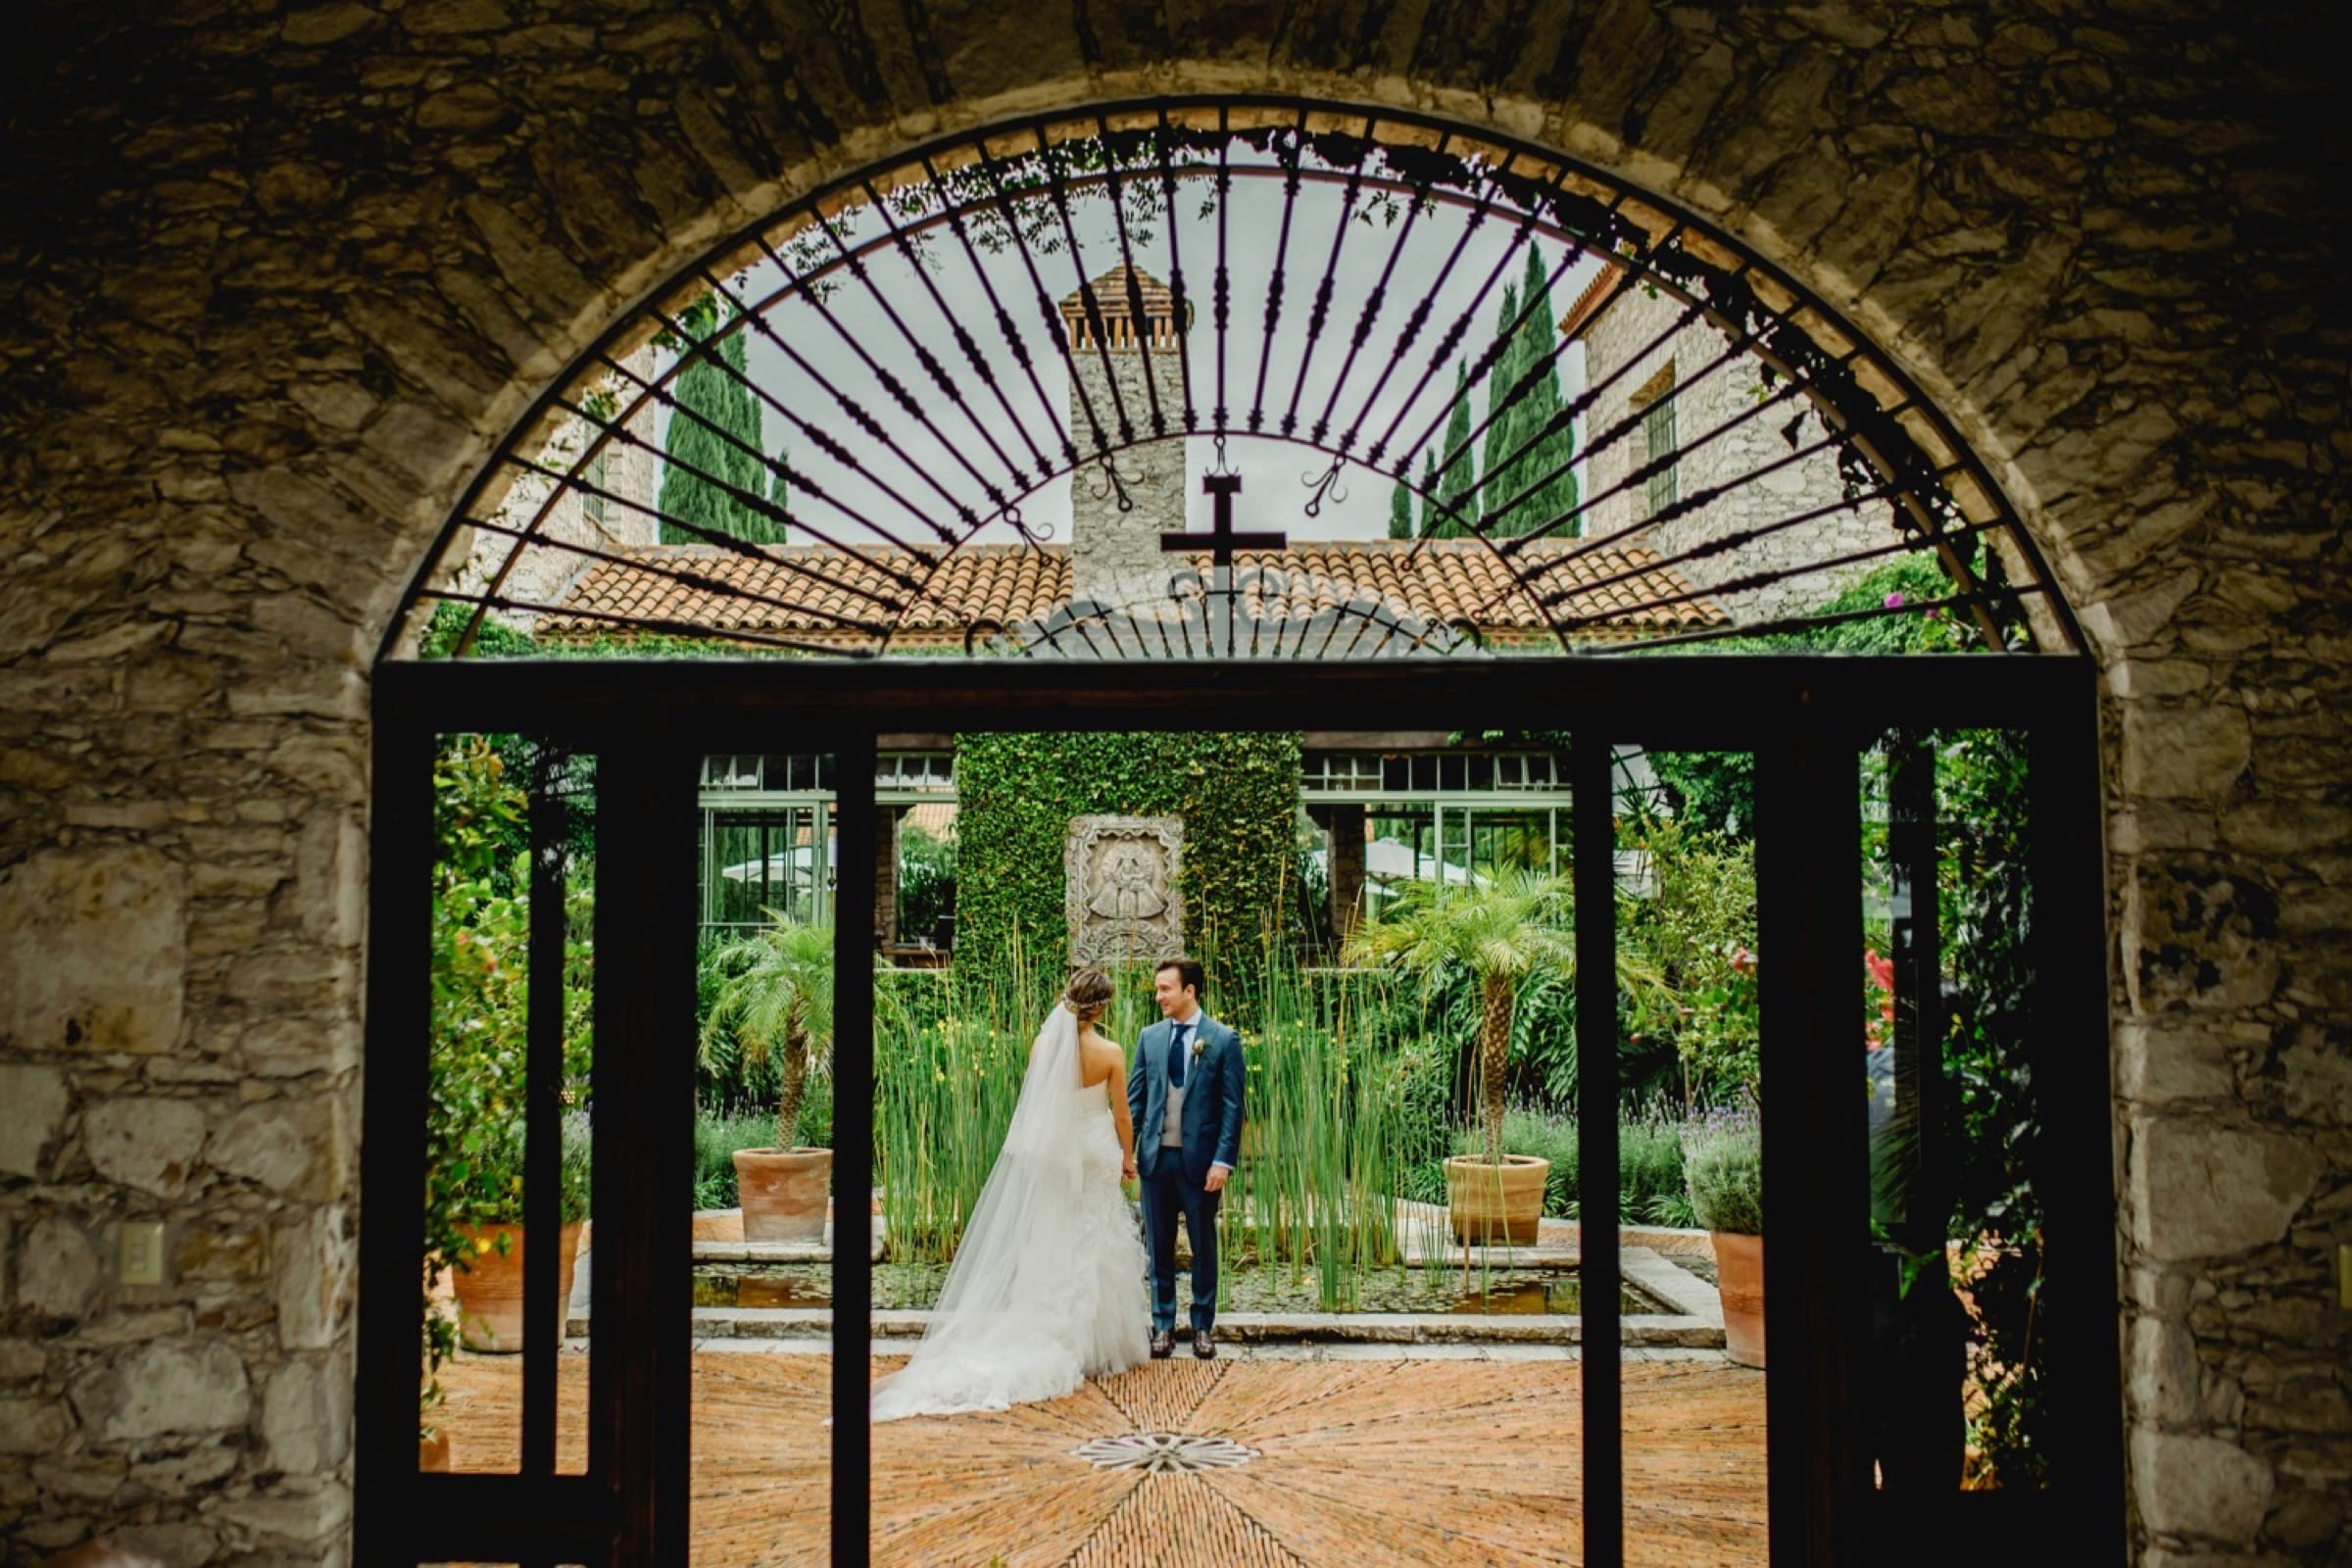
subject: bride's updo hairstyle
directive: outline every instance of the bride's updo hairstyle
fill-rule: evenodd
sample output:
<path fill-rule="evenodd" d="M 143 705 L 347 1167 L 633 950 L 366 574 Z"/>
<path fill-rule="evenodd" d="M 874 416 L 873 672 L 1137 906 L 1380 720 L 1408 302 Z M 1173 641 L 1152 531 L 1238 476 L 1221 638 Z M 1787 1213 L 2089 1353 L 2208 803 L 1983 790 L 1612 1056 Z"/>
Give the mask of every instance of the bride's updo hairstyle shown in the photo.
<path fill-rule="evenodd" d="M 1081 1022 L 1092 1021 L 1107 1007 L 1113 993 L 1112 982 L 1102 971 L 1091 968 L 1081 968 L 1073 971 L 1063 996 L 1063 1003 Z"/>

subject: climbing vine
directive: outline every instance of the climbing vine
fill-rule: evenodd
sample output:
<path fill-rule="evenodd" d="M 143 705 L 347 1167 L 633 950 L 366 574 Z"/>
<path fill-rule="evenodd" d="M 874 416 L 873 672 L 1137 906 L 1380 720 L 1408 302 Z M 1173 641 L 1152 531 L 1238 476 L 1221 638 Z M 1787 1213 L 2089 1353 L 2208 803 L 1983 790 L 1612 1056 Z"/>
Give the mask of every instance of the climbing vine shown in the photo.
<path fill-rule="evenodd" d="M 1067 944 L 1062 853 L 1070 817 L 1084 814 L 1178 814 L 1184 820 L 1183 891 L 1188 946 L 1210 966 L 1209 987 L 1239 993 L 1261 971 L 1292 873 L 1300 746 L 1298 734 L 968 734 L 958 738 L 956 773 L 958 804 L 955 960 L 959 970 L 977 974 L 1021 961 L 1040 974 L 1055 974 Z"/>

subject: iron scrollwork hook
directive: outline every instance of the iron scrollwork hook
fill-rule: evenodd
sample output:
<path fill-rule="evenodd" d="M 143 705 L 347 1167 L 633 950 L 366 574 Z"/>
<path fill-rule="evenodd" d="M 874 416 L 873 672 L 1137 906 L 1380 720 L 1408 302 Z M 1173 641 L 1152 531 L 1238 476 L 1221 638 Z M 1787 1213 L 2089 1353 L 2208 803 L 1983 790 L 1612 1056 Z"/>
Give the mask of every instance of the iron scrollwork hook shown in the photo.
<path fill-rule="evenodd" d="M 1117 511 L 1121 513 L 1133 512 L 1135 504 L 1124 477 L 1118 470 L 1110 453 L 1104 452 L 1094 464 L 1101 477 L 1101 483 L 1090 488 L 1091 499 L 1100 500 L 1115 495 Z"/>
<path fill-rule="evenodd" d="M 1347 464 L 1347 459 L 1343 456 L 1334 458 L 1330 465 L 1319 475 L 1311 470 L 1301 473 L 1299 481 L 1310 489 L 1310 497 L 1302 509 L 1304 515 L 1311 518 L 1319 516 L 1327 500 L 1336 504 L 1345 504 L 1348 493 L 1338 485 L 1338 480 Z"/>

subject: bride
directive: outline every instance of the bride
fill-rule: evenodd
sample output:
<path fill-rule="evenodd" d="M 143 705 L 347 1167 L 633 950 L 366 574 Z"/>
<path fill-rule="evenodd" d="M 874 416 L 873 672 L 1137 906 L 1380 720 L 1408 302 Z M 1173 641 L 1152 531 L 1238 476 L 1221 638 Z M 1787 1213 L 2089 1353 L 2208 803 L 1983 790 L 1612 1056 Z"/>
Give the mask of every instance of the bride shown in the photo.
<path fill-rule="evenodd" d="M 1124 1087 L 1126 1066 L 1121 1049 L 1094 1032 L 1113 993 L 1105 974 L 1077 970 L 1036 1038 L 1004 1144 L 975 1205 L 921 1342 L 906 1367 L 877 1385 L 870 1403 L 872 1420 L 1003 1408 L 1069 1394 L 1089 1376 L 1122 1371 L 1148 1359 L 1147 1256 L 1119 1184 L 1136 1174 L 1134 1131 Z"/>

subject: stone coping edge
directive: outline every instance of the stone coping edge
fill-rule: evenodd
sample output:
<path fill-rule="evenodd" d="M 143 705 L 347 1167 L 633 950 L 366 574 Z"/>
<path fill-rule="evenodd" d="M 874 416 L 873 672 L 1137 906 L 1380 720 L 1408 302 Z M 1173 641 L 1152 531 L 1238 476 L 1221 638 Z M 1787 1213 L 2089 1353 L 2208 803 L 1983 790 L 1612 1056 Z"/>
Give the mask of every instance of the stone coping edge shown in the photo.
<path fill-rule="evenodd" d="M 832 1261 L 833 1250 L 829 1237 L 823 1242 L 789 1243 L 694 1240 L 693 1256 L 698 1263 L 716 1262 L 785 1263 Z M 1471 1268 L 1548 1267 L 1574 1266 L 1581 1260 L 1581 1250 L 1575 1245 L 1542 1243 L 1528 1247 L 1470 1248 L 1468 1251 Z M 1619 1231 L 1621 1253 L 1629 1257 L 1639 1250 L 1685 1256 L 1711 1256 L 1710 1233 L 1629 1227 Z M 1449 1248 L 1428 1250 L 1409 1246 L 1403 1264 L 1408 1267 L 1461 1267 L 1463 1249 Z M 885 1247 L 878 1233 L 868 1254 L 875 1260 L 884 1261 Z"/>
<path fill-rule="evenodd" d="M 1294 1314 L 1234 1312 L 1219 1317 L 1219 1337 L 1239 1344 L 1505 1344 L 1581 1345 L 1582 1318 L 1567 1314 Z M 823 1308 L 710 1308 L 693 1309 L 694 1336 L 698 1339 L 830 1339 L 832 1314 Z M 1631 1346 L 1721 1349 L 1725 1338 L 1721 1324 L 1688 1316 L 1626 1314 L 1622 1319 L 1622 1343 Z M 868 1334 L 875 1340 L 914 1340 L 922 1335 L 931 1314 L 918 1311 L 881 1311 L 873 1313 Z M 567 1322 L 566 1335 L 577 1339 L 589 1336 L 588 1317 L 576 1313 Z"/>
<path fill-rule="evenodd" d="M 1237 1343 L 1479 1344 L 1582 1344 L 1582 1317 L 1574 1314 L 1346 1314 L 1227 1312 L 1220 1317 L 1220 1330 Z M 1668 1314 L 1626 1313 L 1621 1319 L 1623 1345 L 1719 1349 L 1725 1343 L 1719 1294 L 1707 1281 L 1643 1246 L 1624 1245 L 1620 1256 L 1621 1278 L 1672 1309 Z M 830 1308 L 696 1308 L 692 1312 L 698 1338 L 824 1339 L 833 1333 Z M 790 1262 L 830 1260 L 830 1249 L 810 1244 L 696 1243 L 696 1261 Z M 880 1311 L 873 1313 L 871 1334 L 874 1339 L 919 1338 L 929 1321 L 927 1311 Z M 1518 1266 L 1576 1259 L 1549 1257 L 1559 1249 L 1525 1249 L 1509 1253 Z M 587 1336 L 590 1322 L 584 1312 L 567 1317 L 566 1335 Z"/>
<path fill-rule="evenodd" d="M 692 1244 L 695 1262 L 794 1263 L 831 1263 L 834 1259 L 834 1249 L 829 1240 L 820 1242 L 752 1242 L 697 1241 Z M 884 1248 L 877 1238 L 869 1250 L 869 1256 L 878 1263 L 884 1259 Z"/>

